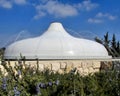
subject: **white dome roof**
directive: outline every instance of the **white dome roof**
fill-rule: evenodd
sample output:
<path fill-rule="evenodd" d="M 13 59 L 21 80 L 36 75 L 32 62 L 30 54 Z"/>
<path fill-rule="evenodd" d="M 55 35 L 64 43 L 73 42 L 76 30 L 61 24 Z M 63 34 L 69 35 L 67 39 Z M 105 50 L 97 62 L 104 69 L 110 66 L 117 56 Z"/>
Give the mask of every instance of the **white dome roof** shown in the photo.
<path fill-rule="evenodd" d="M 25 39 L 20 41 L 17 41 L 6 48 L 4 56 L 5 59 L 16 59 L 20 58 L 20 55 L 21 53 L 23 57 L 24 55 L 26 59 L 61 59 L 93 59 L 109 58 L 108 53 L 104 46 L 96 42 L 89 40 L 78 38 L 76 38 L 68 34 L 63 27 L 61 23 L 52 23 L 46 32 L 44 32 L 44 34 L 38 37 L 34 38 Z"/>

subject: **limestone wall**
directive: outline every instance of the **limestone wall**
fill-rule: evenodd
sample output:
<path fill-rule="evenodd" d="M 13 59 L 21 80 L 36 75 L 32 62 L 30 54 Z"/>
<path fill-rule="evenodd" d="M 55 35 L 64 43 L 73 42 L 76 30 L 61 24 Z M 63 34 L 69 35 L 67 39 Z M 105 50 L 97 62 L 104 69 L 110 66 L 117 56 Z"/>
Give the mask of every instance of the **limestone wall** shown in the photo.
<path fill-rule="evenodd" d="M 49 69 L 50 71 L 62 73 L 71 71 L 73 68 L 77 68 L 77 71 L 82 75 L 86 75 L 90 73 L 98 72 L 99 71 L 101 66 L 101 62 L 96 60 L 43 60 L 39 61 L 35 60 L 37 61 L 25 61 L 25 65 L 35 69 L 37 68 L 37 62 L 38 64 L 38 69 L 42 71 L 46 69 Z M 10 65 L 14 67 L 16 63 L 17 65 L 18 63 L 18 61 L 10 61 L 10 63 L 9 61 Z M 8 64 L 8 61 L 5 62 Z M 23 62 L 22 63 L 23 65 Z"/>

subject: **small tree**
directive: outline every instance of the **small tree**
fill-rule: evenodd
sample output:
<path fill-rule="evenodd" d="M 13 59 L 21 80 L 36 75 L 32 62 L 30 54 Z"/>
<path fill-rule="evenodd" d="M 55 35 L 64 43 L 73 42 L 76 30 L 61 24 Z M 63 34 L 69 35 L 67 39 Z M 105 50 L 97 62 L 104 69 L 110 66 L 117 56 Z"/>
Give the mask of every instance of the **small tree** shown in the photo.
<path fill-rule="evenodd" d="M 103 45 L 104 43 L 105 47 L 107 47 L 108 49 L 110 41 L 109 38 L 108 31 L 104 36 Z"/>
<path fill-rule="evenodd" d="M 118 40 L 116 49 L 120 57 L 120 42 Z"/>
<path fill-rule="evenodd" d="M 117 48 L 117 46 L 116 37 L 114 33 L 112 38 L 111 45 L 111 49 L 114 54 L 114 57 L 118 57 L 119 55 Z M 118 45 L 118 47 L 119 47 L 119 46 Z"/>
<path fill-rule="evenodd" d="M 112 39 L 111 44 L 111 48 L 115 50 L 117 49 L 116 38 L 115 34 L 114 33 Z"/>
<path fill-rule="evenodd" d="M 109 36 L 108 32 L 104 35 L 103 44 L 107 50 L 109 55 L 112 55 L 114 58 L 114 53 L 112 51 L 110 47 L 110 42 L 112 41 L 109 40 Z"/>
<path fill-rule="evenodd" d="M 103 44 L 103 42 L 100 38 L 96 37 L 95 36 L 95 41 L 101 44 Z"/>
<path fill-rule="evenodd" d="M 117 47 L 116 42 L 116 38 L 114 33 L 113 36 L 112 40 L 113 41 L 109 40 L 109 36 L 108 31 L 104 36 L 104 38 L 103 39 L 99 39 L 97 36 L 95 39 L 95 41 L 99 43 L 105 45 L 103 46 L 107 49 L 109 56 L 110 54 L 113 58 L 114 57 L 118 56 L 118 53 L 116 51 Z M 111 43 L 111 47 L 110 45 Z M 119 46 L 118 45 L 118 47 L 119 47 Z"/>
<path fill-rule="evenodd" d="M 3 48 L 0 48 L 0 59 L 3 59 L 3 55 L 5 50 L 4 46 Z"/>

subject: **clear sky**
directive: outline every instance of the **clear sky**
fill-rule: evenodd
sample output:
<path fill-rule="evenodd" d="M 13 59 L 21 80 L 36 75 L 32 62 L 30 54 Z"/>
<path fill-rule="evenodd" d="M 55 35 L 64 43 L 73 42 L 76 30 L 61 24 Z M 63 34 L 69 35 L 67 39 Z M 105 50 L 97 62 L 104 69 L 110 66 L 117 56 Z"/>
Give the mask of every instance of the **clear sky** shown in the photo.
<path fill-rule="evenodd" d="M 89 38 L 93 33 L 93 36 L 103 37 L 103 35 L 108 31 L 111 37 L 113 33 L 115 33 L 117 38 L 120 40 L 120 0 L 0 0 L 0 47 L 5 45 L 12 41 L 14 41 L 18 39 L 19 38 L 25 38 L 33 36 L 38 36 L 44 32 L 47 28 L 51 22 L 61 22 L 67 30 L 71 30 L 73 31 L 68 31 L 72 34 L 77 36 L 78 34 L 81 35 L 87 35 Z"/>

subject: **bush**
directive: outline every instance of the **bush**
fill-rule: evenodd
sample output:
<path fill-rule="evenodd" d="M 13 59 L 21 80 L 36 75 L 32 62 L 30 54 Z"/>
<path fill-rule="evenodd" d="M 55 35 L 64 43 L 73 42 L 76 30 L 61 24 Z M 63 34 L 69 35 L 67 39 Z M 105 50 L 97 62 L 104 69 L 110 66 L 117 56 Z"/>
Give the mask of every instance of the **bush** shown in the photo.
<path fill-rule="evenodd" d="M 4 76 L 1 71 L 0 74 L 0 96 L 120 96 L 120 72 L 114 70 L 105 72 L 101 72 L 90 75 L 92 74 L 90 74 L 86 76 L 81 76 L 80 74 L 76 73 L 76 69 L 71 70 L 71 72 L 63 74 L 55 73 L 52 72 L 48 70 L 41 72 L 38 69 L 34 70 L 34 68 L 29 68 L 31 67 L 24 65 L 20 60 L 18 65 L 17 65 L 13 68 L 12 68 L 9 63 L 9 67 L 5 62 L 2 62 L 2 65 L 6 70 L 8 74 L 7 76 Z"/>

